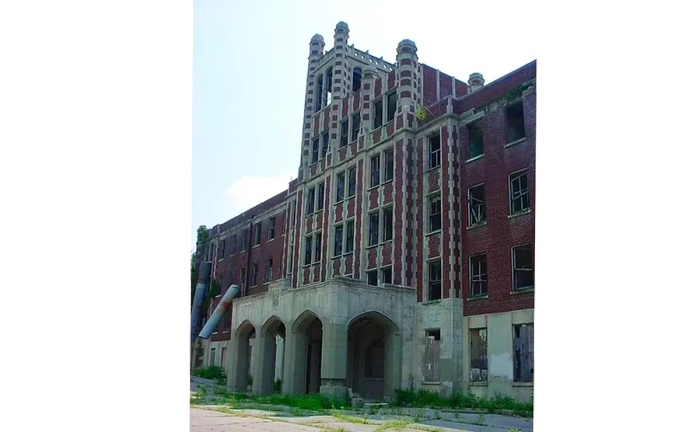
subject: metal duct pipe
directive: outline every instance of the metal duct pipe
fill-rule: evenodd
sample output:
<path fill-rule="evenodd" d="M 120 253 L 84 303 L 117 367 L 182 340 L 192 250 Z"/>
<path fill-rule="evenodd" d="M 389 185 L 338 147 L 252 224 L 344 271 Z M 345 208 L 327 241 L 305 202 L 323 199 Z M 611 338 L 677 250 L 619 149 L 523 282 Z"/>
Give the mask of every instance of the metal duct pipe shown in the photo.
<path fill-rule="evenodd" d="M 211 268 L 211 262 L 202 262 L 200 265 L 199 273 L 196 287 L 191 315 L 191 342 L 195 342 L 197 331 L 197 327 L 201 320 L 202 307 L 206 297 L 206 293 L 210 278 Z"/>
<path fill-rule="evenodd" d="M 228 289 L 221 299 L 219 303 L 199 334 L 199 338 L 208 339 L 226 312 L 233 299 L 241 296 L 241 292 L 237 285 L 232 284 Z"/>

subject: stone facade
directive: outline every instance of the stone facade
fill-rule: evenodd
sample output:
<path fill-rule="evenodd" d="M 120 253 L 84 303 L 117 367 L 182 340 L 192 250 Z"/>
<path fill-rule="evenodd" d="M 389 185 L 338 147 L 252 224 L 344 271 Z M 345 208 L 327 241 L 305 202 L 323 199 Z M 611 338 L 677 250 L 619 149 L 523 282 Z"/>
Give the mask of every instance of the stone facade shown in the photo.
<path fill-rule="evenodd" d="M 395 64 L 349 45 L 349 26 L 342 22 L 336 26 L 332 47 L 328 52 L 322 35 L 311 38 L 298 178 L 290 182 L 287 190 L 229 221 L 211 228 L 200 256 L 213 262 L 213 275 L 224 291 L 231 283 L 241 286 L 243 293 L 204 348 L 206 358 L 226 346 L 225 366 L 230 388 L 245 390 L 250 373 L 253 393 L 268 394 L 281 373 L 282 393 L 319 392 L 343 396 L 350 387 L 363 398 L 376 399 L 392 395 L 396 388 L 432 389 L 447 395 L 458 389 L 486 396 L 501 394 L 531 401 L 533 384 L 535 159 L 536 65 L 534 61 L 488 84 L 480 73 L 471 73 L 467 83 L 419 62 L 416 43 L 405 39 L 398 44 Z"/>

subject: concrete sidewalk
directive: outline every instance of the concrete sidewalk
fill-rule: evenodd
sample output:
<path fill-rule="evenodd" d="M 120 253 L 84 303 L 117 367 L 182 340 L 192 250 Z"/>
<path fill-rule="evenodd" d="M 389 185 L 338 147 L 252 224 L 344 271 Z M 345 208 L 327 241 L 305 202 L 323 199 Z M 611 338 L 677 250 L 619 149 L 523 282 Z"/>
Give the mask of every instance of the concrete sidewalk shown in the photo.
<path fill-rule="evenodd" d="M 210 406 L 205 408 L 191 407 L 190 412 L 190 431 L 195 432 L 224 432 L 246 430 L 298 432 L 306 431 L 310 432 L 333 431 L 373 432 L 378 429 L 391 431 L 402 430 L 408 432 L 456 431 L 457 430 L 475 432 L 507 432 L 511 430 L 519 430 L 523 432 L 532 432 L 532 420 L 512 417 L 493 415 L 485 415 L 480 420 L 487 425 L 476 425 L 468 423 L 477 420 L 464 417 L 452 419 L 428 420 L 415 423 L 406 420 L 376 419 L 371 418 L 366 420 L 356 415 L 348 415 L 355 420 L 349 420 L 329 415 L 306 416 L 294 417 L 281 412 L 263 410 L 247 409 L 236 410 L 230 409 L 227 413 L 214 411 L 217 407 Z"/>

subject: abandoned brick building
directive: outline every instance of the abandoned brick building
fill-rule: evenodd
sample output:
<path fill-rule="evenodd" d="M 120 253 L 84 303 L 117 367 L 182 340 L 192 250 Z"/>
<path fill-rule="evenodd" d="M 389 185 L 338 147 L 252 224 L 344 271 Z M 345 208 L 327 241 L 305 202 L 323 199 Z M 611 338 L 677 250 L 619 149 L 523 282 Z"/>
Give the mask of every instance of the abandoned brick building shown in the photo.
<path fill-rule="evenodd" d="M 393 395 L 396 388 L 427 389 L 450 395 L 455 389 L 481 396 L 507 395 L 528 402 L 533 395 L 536 69 L 534 61 L 486 85 L 480 73 L 470 73 L 467 83 L 418 61 L 416 44 L 410 40 L 399 41 L 394 64 L 349 45 L 349 26 L 342 21 L 336 25 L 330 50 L 318 33 L 310 41 L 298 178 L 289 183 L 288 189 L 209 231 L 208 241 L 199 247 L 200 260 L 211 262 L 211 277 L 225 291 L 232 283 L 242 290 L 210 338 L 204 341 L 203 364 L 224 366 L 230 388 L 244 390 L 251 384 L 253 394 L 269 394 L 278 378 L 283 393 L 347 394 L 347 389 L 371 400 Z M 210 312 L 221 298 L 213 298 Z"/>

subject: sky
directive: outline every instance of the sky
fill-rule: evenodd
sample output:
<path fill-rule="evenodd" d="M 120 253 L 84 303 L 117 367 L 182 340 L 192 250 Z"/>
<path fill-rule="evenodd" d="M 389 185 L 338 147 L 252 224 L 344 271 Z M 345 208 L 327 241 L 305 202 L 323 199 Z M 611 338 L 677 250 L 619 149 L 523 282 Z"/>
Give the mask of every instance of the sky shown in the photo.
<path fill-rule="evenodd" d="M 192 200 L 191 249 L 195 250 L 197 226 L 211 227 L 224 222 L 285 189 L 298 170 L 310 38 L 318 32 L 325 38 L 327 51 L 332 47 L 335 25 L 342 20 L 349 25 L 349 43 L 362 50 L 395 63 L 397 43 L 406 38 L 416 42 L 419 61 L 466 82 L 470 73 L 481 72 L 487 84 L 536 58 L 536 15 L 527 2 L 511 3 L 474 1 L 440 2 L 441 8 L 433 7 L 438 2 L 421 2 L 410 5 L 402 2 L 358 1 L 347 2 L 270 0 L 253 2 L 225 0 L 195 0 L 193 35 Z"/>

